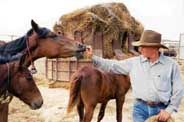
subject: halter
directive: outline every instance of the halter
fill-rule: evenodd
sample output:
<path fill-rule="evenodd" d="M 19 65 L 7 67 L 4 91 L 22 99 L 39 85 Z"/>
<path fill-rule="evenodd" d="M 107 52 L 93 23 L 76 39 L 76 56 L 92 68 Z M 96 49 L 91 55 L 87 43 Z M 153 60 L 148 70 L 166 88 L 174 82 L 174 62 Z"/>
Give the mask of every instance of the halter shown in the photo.
<path fill-rule="evenodd" d="M 36 74 L 37 72 L 36 68 L 35 67 L 31 53 L 29 43 L 29 38 L 27 37 L 26 41 L 26 45 L 28 52 L 29 57 L 30 55 L 31 63 L 31 71 L 30 69 L 31 74 Z"/>
<path fill-rule="evenodd" d="M 9 93 L 8 88 L 10 84 L 10 72 L 9 65 L 7 62 L 6 64 L 8 71 L 8 80 L 7 78 L 8 82 L 5 93 L 0 96 L 0 104 L 9 103 L 10 103 L 13 97 L 11 93 Z"/>

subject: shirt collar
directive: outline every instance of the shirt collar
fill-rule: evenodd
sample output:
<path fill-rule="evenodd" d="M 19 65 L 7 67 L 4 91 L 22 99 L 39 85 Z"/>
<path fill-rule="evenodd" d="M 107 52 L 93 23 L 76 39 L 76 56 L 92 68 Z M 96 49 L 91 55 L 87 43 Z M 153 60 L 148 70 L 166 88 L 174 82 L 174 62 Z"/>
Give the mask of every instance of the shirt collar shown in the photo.
<path fill-rule="evenodd" d="M 142 64 L 143 63 L 148 61 L 148 59 L 142 55 L 140 56 L 141 60 Z"/>
<path fill-rule="evenodd" d="M 161 52 L 160 55 L 160 56 L 158 60 L 159 63 L 164 64 L 165 60 L 164 62 L 164 56 Z"/>
<path fill-rule="evenodd" d="M 155 63 L 159 63 L 164 64 L 164 55 L 160 53 L 160 55 L 158 59 Z M 143 63 L 148 61 L 148 58 L 147 58 L 142 55 L 140 56 L 141 60 L 142 64 Z"/>

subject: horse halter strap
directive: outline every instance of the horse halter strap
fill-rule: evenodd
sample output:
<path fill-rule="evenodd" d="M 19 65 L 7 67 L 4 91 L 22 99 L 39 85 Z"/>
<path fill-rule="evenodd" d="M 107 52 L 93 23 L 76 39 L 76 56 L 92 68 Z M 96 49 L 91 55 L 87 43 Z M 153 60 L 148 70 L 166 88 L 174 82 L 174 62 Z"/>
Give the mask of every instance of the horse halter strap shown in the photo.
<path fill-rule="evenodd" d="M 9 93 L 8 88 L 10 84 L 10 70 L 8 62 L 7 64 L 6 62 L 7 68 L 8 72 L 7 70 L 8 76 L 8 77 L 7 81 L 8 79 L 7 83 L 8 81 L 5 93 L 0 96 L 0 104 L 9 103 L 10 103 L 13 97 L 11 93 Z"/>
<path fill-rule="evenodd" d="M 28 52 L 29 55 L 31 59 L 31 67 L 32 65 L 31 70 L 32 75 L 33 74 L 37 73 L 37 71 L 35 67 L 31 53 L 29 45 L 29 38 L 27 37 L 26 41 L 26 45 Z"/>

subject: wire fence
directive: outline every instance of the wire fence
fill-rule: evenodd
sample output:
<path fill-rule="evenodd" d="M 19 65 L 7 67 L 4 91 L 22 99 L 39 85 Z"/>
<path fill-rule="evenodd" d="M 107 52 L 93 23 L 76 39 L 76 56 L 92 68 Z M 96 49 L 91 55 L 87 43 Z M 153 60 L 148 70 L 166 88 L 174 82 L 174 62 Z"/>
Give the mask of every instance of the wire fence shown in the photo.
<path fill-rule="evenodd" d="M 13 35 L 9 34 L 0 34 L 0 41 L 8 42 L 13 40 L 19 37 L 20 36 L 16 35 L 11 34 Z"/>

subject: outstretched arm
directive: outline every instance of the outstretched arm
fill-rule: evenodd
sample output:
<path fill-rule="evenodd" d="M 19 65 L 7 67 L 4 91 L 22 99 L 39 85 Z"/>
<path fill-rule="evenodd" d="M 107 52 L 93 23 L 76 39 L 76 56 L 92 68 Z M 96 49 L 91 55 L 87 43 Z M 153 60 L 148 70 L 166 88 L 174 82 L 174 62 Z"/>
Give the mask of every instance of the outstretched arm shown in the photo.
<path fill-rule="evenodd" d="M 93 64 L 97 67 L 103 70 L 114 73 L 119 74 L 123 74 L 127 75 L 130 71 L 132 65 L 131 64 L 131 60 L 128 59 L 119 61 L 117 60 L 106 59 L 93 55 L 93 51 L 91 47 L 87 47 L 86 54 L 87 52 L 88 57 L 91 57 Z"/>

